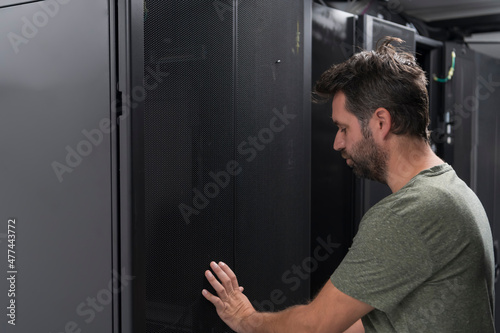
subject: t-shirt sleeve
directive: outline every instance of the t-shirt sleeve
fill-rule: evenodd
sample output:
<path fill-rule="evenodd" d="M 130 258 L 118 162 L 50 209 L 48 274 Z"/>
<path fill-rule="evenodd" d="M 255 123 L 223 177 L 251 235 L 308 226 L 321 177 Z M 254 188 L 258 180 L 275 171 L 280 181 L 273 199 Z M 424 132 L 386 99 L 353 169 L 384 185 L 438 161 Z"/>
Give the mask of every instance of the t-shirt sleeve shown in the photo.
<path fill-rule="evenodd" d="M 331 281 L 337 289 L 350 296 L 366 303 L 384 312 L 390 312 L 408 295 L 432 275 L 433 264 L 428 250 L 415 230 L 412 221 L 406 221 L 389 211 L 379 209 L 367 213 L 362 221 L 358 232 L 348 253 L 331 277 Z"/>

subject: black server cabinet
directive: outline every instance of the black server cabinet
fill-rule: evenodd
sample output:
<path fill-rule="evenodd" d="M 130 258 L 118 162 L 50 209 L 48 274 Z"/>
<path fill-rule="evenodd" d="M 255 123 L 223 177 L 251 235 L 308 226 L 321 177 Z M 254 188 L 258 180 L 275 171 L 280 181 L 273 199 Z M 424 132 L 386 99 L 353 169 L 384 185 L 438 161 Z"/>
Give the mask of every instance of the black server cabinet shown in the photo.
<path fill-rule="evenodd" d="M 445 45 L 444 54 L 445 68 L 449 68 L 452 64 L 452 52 L 454 51 L 456 55 L 454 75 L 450 81 L 444 83 L 444 118 L 446 129 L 444 156 L 445 161 L 451 164 L 459 177 L 471 187 L 476 193 L 476 167 L 477 159 L 476 155 L 477 151 L 476 146 L 478 105 L 476 95 L 478 71 L 475 60 L 475 52 L 465 45 L 448 41 Z"/>
<path fill-rule="evenodd" d="M 498 106 L 500 102 L 500 60 L 478 53 L 475 56 L 478 70 L 476 96 L 477 97 L 478 109 L 476 121 L 477 127 L 475 140 L 473 141 L 477 148 L 476 183 L 476 192 L 482 203 L 487 213 L 493 233 L 495 252 L 495 277 L 496 297 L 495 318 L 496 327 L 500 327 L 500 310 L 498 305 L 500 304 L 499 283 L 500 268 L 498 264 L 500 245 L 500 208 L 498 203 L 500 202 L 500 116 L 498 110 Z"/>
<path fill-rule="evenodd" d="M 500 224 L 499 208 L 500 180 L 500 118 L 498 112 L 498 105 L 500 101 L 500 81 L 499 60 L 471 50 L 467 45 L 457 43 L 447 42 L 445 46 L 445 65 L 447 69 L 452 63 L 451 55 L 454 50 L 456 57 L 454 74 L 452 79 L 444 84 L 445 96 L 445 125 L 446 123 L 444 157 L 446 161 L 452 165 L 458 174 L 478 196 L 486 211 L 492 230 L 495 248 L 496 272 L 496 280 L 495 284 L 497 288 L 500 271 L 498 263 L 499 258 Z M 499 307 L 495 306 L 496 323 L 498 328 L 500 318 Z M 496 291 L 496 304 L 499 304 L 499 293 Z"/>
<path fill-rule="evenodd" d="M 2 332 L 105 332 L 124 333 L 163 332 L 229 332 L 219 320 L 212 305 L 202 298 L 200 289 L 208 287 L 203 274 L 211 260 L 224 260 L 234 268 L 250 299 L 258 309 L 274 310 L 309 299 L 310 247 L 310 14 L 311 2 L 211 0 L 179 1 L 141 0 L 50 0 L 44 1 L 0 0 L 0 104 L 1 171 L 0 178 L 0 251 L 5 258 L 0 267 L 11 279 L 2 279 L 0 301 L 5 310 L 0 326 Z"/>
<path fill-rule="evenodd" d="M 0 4 L 0 152 L 0 252 L 1 259 L 0 300 L 1 310 L 0 331 L 4 333 L 17 332 L 112 332 L 115 327 L 112 320 L 117 284 L 123 276 L 123 285 L 128 283 L 119 266 L 113 268 L 113 205 L 115 180 L 112 176 L 115 161 L 112 156 L 111 111 L 114 87 L 112 83 L 114 75 L 110 50 L 110 3 L 106 0 L 39 1 L 3 0 Z"/>
<path fill-rule="evenodd" d="M 309 280 L 303 276 L 310 273 L 310 165 L 310 1 L 287 2 L 215 0 L 179 1 L 140 0 L 126 2 L 119 14 L 123 19 L 123 29 L 118 30 L 123 56 L 119 59 L 120 91 L 123 108 L 119 121 L 121 177 L 121 261 L 131 264 L 130 274 L 135 276 L 133 287 L 121 295 L 122 332 L 225 332 L 230 331 L 218 318 L 212 305 L 201 296 L 201 289 L 209 287 L 203 275 L 211 260 L 221 260 L 233 267 L 246 294 L 259 310 L 275 310 L 307 300 L 309 296 Z M 293 268 L 302 267 L 299 276 Z"/>

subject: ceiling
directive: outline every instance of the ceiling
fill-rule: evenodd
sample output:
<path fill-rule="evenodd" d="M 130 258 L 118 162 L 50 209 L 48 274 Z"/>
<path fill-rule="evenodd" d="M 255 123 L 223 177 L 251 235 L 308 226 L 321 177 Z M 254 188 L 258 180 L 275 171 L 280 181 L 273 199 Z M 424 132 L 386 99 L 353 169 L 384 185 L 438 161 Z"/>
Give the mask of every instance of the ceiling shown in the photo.
<path fill-rule="evenodd" d="M 455 27 L 463 33 L 464 39 L 472 49 L 496 58 L 500 58 L 500 0 L 388 0 L 399 2 L 403 11 L 407 14 L 422 20 L 432 26 L 444 28 L 453 28 Z"/>
<path fill-rule="evenodd" d="M 390 0 L 387 2 L 399 2 L 403 10 L 408 14 L 427 22 L 483 16 L 496 15 L 500 15 L 500 0 Z"/>
<path fill-rule="evenodd" d="M 327 3 L 336 8 L 356 14 L 363 14 L 377 1 L 385 7 L 394 12 L 403 13 L 409 16 L 414 17 L 424 22 L 430 29 L 435 28 L 451 32 L 451 39 L 462 38 L 469 43 L 469 46 L 477 51 L 488 54 L 493 57 L 500 58 L 500 0 L 347 0 L 341 1 L 319 0 L 314 0 L 320 2 Z"/>

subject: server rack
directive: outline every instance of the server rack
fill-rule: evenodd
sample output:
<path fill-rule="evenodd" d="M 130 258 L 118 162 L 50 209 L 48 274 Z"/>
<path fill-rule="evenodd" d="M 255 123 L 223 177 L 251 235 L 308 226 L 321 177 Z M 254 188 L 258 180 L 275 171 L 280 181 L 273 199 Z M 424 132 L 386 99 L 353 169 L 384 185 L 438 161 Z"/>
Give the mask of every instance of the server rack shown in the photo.
<path fill-rule="evenodd" d="M 104 0 L 86 1 L 0 1 L 0 74 L 0 150 L 2 157 L 0 179 L 0 209 L 1 213 L 0 244 L 2 278 L 0 282 L 2 313 L 1 332 L 56 332 L 67 331 L 110 332 L 114 329 L 112 319 L 119 282 L 129 284 L 128 275 L 118 266 L 113 267 L 114 245 L 112 241 L 114 211 L 113 172 L 116 163 L 111 153 L 112 140 L 113 62 L 110 49 L 111 31 L 109 13 L 113 11 L 110 2 Z M 16 220 L 9 228 L 8 220 Z M 14 275 L 11 284 L 6 278 Z M 15 310 L 6 308 L 15 303 Z"/>
<path fill-rule="evenodd" d="M 498 279 L 500 272 L 498 263 L 499 257 L 499 228 L 498 201 L 500 188 L 499 183 L 499 163 L 500 149 L 498 132 L 500 119 L 496 110 L 500 96 L 498 88 L 500 85 L 499 60 L 474 51 L 465 44 L 451 42 L 447 42 L 444 47 L 445 53 L 444 61 L 446 69 L 452 65 L 452 50 L 456 55 L 456 64 L 454 77 L 444 85 L 445 96 L 444 103 L 445 134 L 444 155 L 445 160 L 453 166 L 457 173 L 478 196 L 486 211 L 492 230 L 495 249 L 495 287 L 498 287 Z M 498 327 L 500 318 L 499 307 L 495 306 L 495 319 Z M 498 305 L 498 291 L 495 297 Z"/>
<path fill-rule="evenodd" d="M 153 332 L 204 331 L 227 332 L 211 305 L 202 299 L 199 290 L 207 285 L 202 275 L 204 261 L 223 259 L 234 266 L 254 305 L 268 311 L 303 301 L 316 292 L 343 257 L 356 230 L 356 222 L 370 198 L 358 186 L 342 160 L 331 150 L 335 129 L 328 125 L 328 110 L 315 105 L 311 124 L 309 109 L 311 35 L 314 39 L 313 78 L 333 63 L 350 57 L 364 31 L 355 22 L 368 19 L 314 5 L 314 27 L 311 31 L 311 2 L 306 1 L 291 5 L 283 2 L 195 1 L 188 3 L 135 0 L 103 1 L 8 1 L 0 1 L 0 29 L 2 36 L 0 136 L 2 143 L 1 205 L 5 221 L 16 220 L 16 262 L 20 265 L 16 276 L 17 328 L 3 321 L 0 326 L 5 332 L 24 331 Z M 470 175 L 495 229 L 497 219 L 498 159 L 488 145 L 496 141 L 495 152 L 500 147 L 492 126 L 500 126 L 493 113 L 479 112 L 465 128 L 477 128 L 470 134 L 473 164 L 469 155 L 446 155 L 461 145 L 444 145 L 441 151 Z M 312 267 L 313 252 L 325 239 L 339 245 L 321 265 Z M 497 62 L 473 55 L 477 73 L 496 75 Z M 490 97 L 480 102 L 480 110 L 491 110 L 496 100 L 496 86 L 490 86 Z M 284 114 L 294 115 L 282 130 L 271 131 L 271 118 L 288 120 Z M 442 46 L 416 36 L 417 48 L 435 49 Z M 5 226 L 0 232 L 0 251 L 7 253 L 9 243 Z M 200 192 L 209 202 L 205 208 L 195 207 L 195 199 Z M 182 275 L 189 285 L 172 288 L 170 283 Z M 162 266 L 166 261 L 184 269 L 174 273 Z M 310 125 L 313 130 L 312 167 L 309 163 Z M 312 170 L 312 208 L 308 199 L 310 166 Z M 203 190 L 214 191 L 217 184 L 220 193 L 212 199 Z M 258 147 L 248 137 L 263 137 Z M 7 291 L 11 284 L 3 279 L 0 288 Z M 294 275 L 295 267 L 302 267 L 301 275 Z M 435 117 L 446 125 L 447 117 Z M 191 302 L 179 300 L 187 294 Z M 312 229 L 308 228 L 310 208 Z"/>
<path fill-rule="evenodd" d="M 80 330 L 87 332 L 228 332 L 228 328 L 218 319 L 214 307 L 201 296 L 201 289 L 208 287 L 203 274 L 211 260 L 224 260 L 235 269 L 248 295 L 257 307 L 277 309 L 309 299 L 309 280 L 289 274 L 295 265 L 303 265 L 309 257 L 310 55 L 310 1 L 286 2 L 205 0 L 189 1 L 118 0 L 114 1 L 0 1 L 0 32 L 8 38 L 1 39 L 2 154 L 7 162 L 2 167 L 1 209 L 7 219 L 17 220 L 19 265 L 16 328 L 2 320 L 2 332 Z M 1 253 L 7 253 L 7 238 L 0 238 Z M 7 279 L 0 284 L 7 291 Z"/>
<path fill-rule="evenodd" d="M 123 295 L 122 331 L 167 332 L 225 332 L 229 330 L 217 318 L 213 307 L 200 294 L 201 289 L 209 286 L 202 275 L 211 260 L 223 260 L 234 268 L 250 299 L 258 309 L 272 310 L 309 299 L 309 280 L 294 284 L 286 274 L 294 266 L 309 258 L 309 152 L 310 22 L 310 2 L 302 1 L 292 5 L 279 2 L 198 1 L 182 2 L 146 1 L 144 8 L 133 1 L 128 4 L 128 40 L 136 41 L 142 33 L 145 39 L 124 51 L 131 56 L 126 63 L 123 96 L 133 96 L 134 88 L 144 83 L 146 94 L 138 100 L 123 101 L 125 121 L 120 127 L 120 133 L 126 132 L 119 154 L 125 164 L 132 166 L 122 183 L 130 180 L 131 192 L 123 192 L 121 207 L 132 209 L 122 213 L 121 225 L 126 227 L 123 217 L 128 213 L 129 232 L 122 246 L 122 256 L 129 249 L 136 247 L 127 257 L 138 280 L 130 295 Z M 162 76 L 163 80 L 147 91 L 153 76 Z"/>

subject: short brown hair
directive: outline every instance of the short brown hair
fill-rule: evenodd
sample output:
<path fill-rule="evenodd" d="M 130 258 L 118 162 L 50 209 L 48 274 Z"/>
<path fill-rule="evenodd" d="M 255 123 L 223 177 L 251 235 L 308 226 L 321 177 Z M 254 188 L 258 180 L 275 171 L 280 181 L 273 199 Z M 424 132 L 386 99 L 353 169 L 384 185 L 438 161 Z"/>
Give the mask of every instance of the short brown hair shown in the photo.
<path fill-rule="evenodd" d="M 425 73 L 416 62 L 415 58 L 412 54 L 397 50 L 390 42 L 402 43 L 401 38 L 387 37 L 382 40 L 376 51 L 365 51 L 355 54 L 345 62 L 333 66 L 322 74 L 315 86 L 314 97 L 316 101 L 327 100 L 334 97 L 337 92 L 342 91 L 346 97 L 346 109 L 357 117 L 364 131 L 376 108 L 382 107 L 388 110 L 392 119 L 391 133 L 420 137 L 427 141 L 429 137 L 428 127 L 429 119 L 427 84 Z"/>

